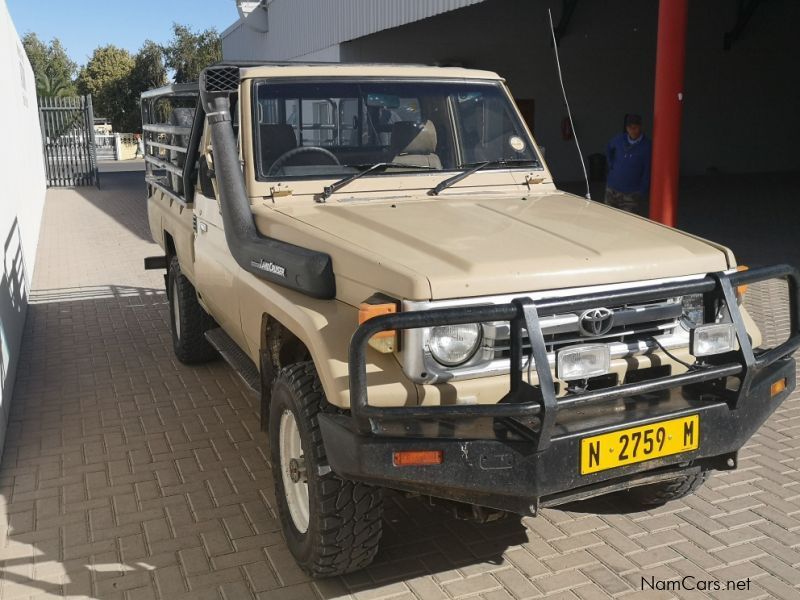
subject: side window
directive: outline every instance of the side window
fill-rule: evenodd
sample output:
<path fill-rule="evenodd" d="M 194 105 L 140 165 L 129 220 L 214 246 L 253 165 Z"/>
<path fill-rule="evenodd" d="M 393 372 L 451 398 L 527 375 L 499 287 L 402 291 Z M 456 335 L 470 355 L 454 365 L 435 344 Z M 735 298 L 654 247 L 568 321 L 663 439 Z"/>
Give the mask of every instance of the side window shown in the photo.
<path fill-rule="evenodd" d="M 395 97 L 398 101 L 396 106 L 381 106 L 374 110 L 372 117 L 375 129 L 378 134 L 378 144 L 385 146 L 389 146 L 391 142 L 392 127 L 394 123 L 403 122 L 413 122 L 418 124 L 423 122 L 419 99 L 415 98 L 399 98 Z"/>
<path fill-rule="evenodd" d="M 280 135 L 288 140 L 287 125 L 294 132 L 294 145 L 329 147 L 358 147 L 366 144 L 368 140 L 365 122 L 365 112 L 358 98 L 265 98 L 258 101 L 258 124 L 266 135 L 281 131 Z"/>
<path fill-rule="evenodd" d="M 301 137 L 301 146 L 331 146 L 336 142 L 337 134 L 337 113 L 335 101 L 331 99 L 303 99 L 301 103 L 301 111 L 302 117 L 300 125 Z"/>
<path fill-rule="evenodd" d="M 368 144 L 368 133 L 365 124 L 365 112 L 363 109 L 363 105 L 358 98 L 341 98 L 338 103 L 338 112 L 340 146 L 357 147 Z"/>
<path fill-rule="evenodd" d="M 415 98 L 400 98 L 400 105 L 393 111 L 398 120 L 405 121 L 410 121 L 420 123 L 422 122 L 422 118 L 419 99 Z"/>
<path fill-rule="evenodd" d="M 200 139 L 200 145 L 198 159 L 198 184 L 202 195 L 208 198 L 217 199 L 212 180 L 212 174 L 206 158 L 206 151 L 211 145 L 211 141 L 207 119 L 204 119 L 203 126 L 203 132 Z"/>

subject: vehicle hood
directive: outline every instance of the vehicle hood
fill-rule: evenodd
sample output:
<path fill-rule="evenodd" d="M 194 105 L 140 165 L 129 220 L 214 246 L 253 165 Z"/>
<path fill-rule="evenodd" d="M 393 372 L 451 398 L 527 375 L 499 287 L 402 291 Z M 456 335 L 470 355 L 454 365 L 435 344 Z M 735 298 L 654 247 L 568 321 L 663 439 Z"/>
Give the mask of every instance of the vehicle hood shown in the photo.
<path fill-rule="evenodd" d="M 376 262 L 376 269 L 397 263 L 429 279 L 431 300 L 637 281 L 724 270 L 730 267 L 725 248 L 653 222 L 561 191 L 540 195 L 518 196 L 476 196 L 404 198 L 393 201 L 331 201 L 307 211 L 290 211 L 293 217 L 339 238 L 347 245 L 356 245 L 383 259 Z M 362 283 L 369 285 L 370 273 L 359 274 Z M 335 272 L 345 267 L 334 262 Z"/>

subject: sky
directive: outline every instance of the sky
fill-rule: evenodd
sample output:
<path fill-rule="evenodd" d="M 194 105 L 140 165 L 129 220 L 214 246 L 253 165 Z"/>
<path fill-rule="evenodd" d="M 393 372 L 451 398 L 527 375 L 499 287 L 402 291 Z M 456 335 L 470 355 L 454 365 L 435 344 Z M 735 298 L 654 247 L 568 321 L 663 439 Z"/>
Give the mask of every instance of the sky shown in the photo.
<path fill-rule="evenodd" d="M 5 0 L 14 24 L 20 36 L 30 31 L 35 32 L 44 42 L 58 36 L 71 58 L 80 65 L 85 64 L 94 49 L 99 46 L 113 44 L 133 52 L 137 51 L 147 38 L 159 43 L 166 43 L 171 37 L 171 28 L 173 21 L 189 26 L 195 30 L 214 27 L 221 33 L 238 18 L 235 0 L 45 0 Z"/>

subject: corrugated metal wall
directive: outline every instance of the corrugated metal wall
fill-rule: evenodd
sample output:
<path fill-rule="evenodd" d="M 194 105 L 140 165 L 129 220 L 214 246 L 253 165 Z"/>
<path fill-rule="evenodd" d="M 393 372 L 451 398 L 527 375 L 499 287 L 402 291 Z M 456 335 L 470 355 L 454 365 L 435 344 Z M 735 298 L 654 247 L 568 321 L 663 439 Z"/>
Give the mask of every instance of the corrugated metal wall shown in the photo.
<path fill-rule="evenodd" d="M 223 55 L 230 60 L 285 60 L 301 57 L 370 34 L 427 18 L 434 15 L 479 3 L 485 0 L 273 0 L 268 8 L 269 33 L 260 33 L 240 22 L 227 29 L 223 34 Z"/>

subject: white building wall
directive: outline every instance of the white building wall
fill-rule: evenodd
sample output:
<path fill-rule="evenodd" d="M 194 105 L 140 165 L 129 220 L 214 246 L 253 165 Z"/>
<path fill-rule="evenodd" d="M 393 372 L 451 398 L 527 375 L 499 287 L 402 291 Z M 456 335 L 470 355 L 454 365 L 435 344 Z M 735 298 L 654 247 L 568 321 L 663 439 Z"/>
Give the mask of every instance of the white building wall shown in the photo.
<path fill-rule="evenodd" d="M 4 83 L 3 92 L 0 96 L 0 112 L 3 116 L 3 142 L 0 146 L 0 179 L 3 183 L 3 190 L 0 196 L 0 239 L 3 244 L 3 269 L 0 284 L 0 454 L 3 447 L 27 307 L 27 299 L 34 267 L 46 187 L 34 76 L 20 40 L 8 12 L 5 0 L 0 0 L 0 78 Z"/>
<path fill-rule="evenodd" d="M 377 32 L 417 21 L 434 15 L 479 3 L 485 0 L 274 0 L 268 3 L 268 33 L 258 32 L 241 20 L 223 32 L 223 55 L 226 60 L 291 60 L 298 59 L 311 60 L 308 56 L 328 56 L 325 50 L 330 49 L 335 54 L 340 43 Z"/>

